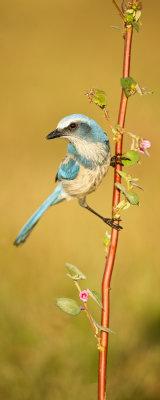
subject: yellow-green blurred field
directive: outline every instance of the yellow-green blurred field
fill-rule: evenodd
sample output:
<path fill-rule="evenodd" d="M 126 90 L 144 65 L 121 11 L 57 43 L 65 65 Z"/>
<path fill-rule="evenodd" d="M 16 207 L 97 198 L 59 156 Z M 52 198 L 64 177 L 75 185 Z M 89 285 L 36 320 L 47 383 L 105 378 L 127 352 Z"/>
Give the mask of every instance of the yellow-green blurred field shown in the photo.
<path fill-rule="evenodd" d="M 88 276 L 86 286 L 100 291 L 105 259 L 105 251 L 102 241 L 107 227 L 102 222 L 79 207 L 76 201 L 61 204 L 49 210 L 37 226 L 25 245 L 16 249 L 12 243 L 22 225 L 55 187 L 54 179 L 59 164 L 66 150 L 66 142 L 57 140 L 49 142 L 44 140 L 45 136 L 54 129 L 61 118 L 72 113 L 83 113 L 93 118 L 107 130 L 101 111 L 94 105 L 90 105 L 84 95 L 84 91 L 93 87 L 105 89 L 108 99 L 108 106 L 113 123 L 117 123 L 120 95 L 120 79 L 122 72 L 123 38 L 120 31 L 110 27 L 121 22 L 111 1 L 79 0 L 6 0 L 1 6 L 1 150 L 1 236 L 0 311 L 0 399 L 5 400 L 75 400 L 85 399 L 92 400 L 97 398 L 97 373 L 98 357 L 95 338 L 84 314 L 74 318 L 68 316 L 55 307 L 55 298 L 65 296 L 76 298 L 77 294 L 71 282 L 65 275 L 65 261 L 76 265 Z M 139 192 L 141 207 L 133 207 L 123 213 L 123 231 L 120 236 L 112 282 L 110 327 L 118 333 L 109 339 L 108 400 L 160 400 L 160 300 L 159 237 L 159 121 L 160 94 L 159 63 L 159 1 L 145 0 L 144 4 L 141 33 L 134 32 L 131 74 L 141 85 L 155 91 L 154 96 L 134 96 L 129 101 L 126 123 L 126 129 L 152 141 L 151 158 L 141 157 L 141 164 L 127 170 L 134 176 L 138 176 L 146 192 Z M 111 168 L 101 187 L 89 199 L 89 204 L 104 215 L 110 216 L 113 184 L 113 169 Z M 128 149 L 130 139 L 124 137 L 124 151 Z M 97 308 L 90 304 L 98 319 Z M 112 153 L 114 155 L 114 144 L 111 139 Z"/>

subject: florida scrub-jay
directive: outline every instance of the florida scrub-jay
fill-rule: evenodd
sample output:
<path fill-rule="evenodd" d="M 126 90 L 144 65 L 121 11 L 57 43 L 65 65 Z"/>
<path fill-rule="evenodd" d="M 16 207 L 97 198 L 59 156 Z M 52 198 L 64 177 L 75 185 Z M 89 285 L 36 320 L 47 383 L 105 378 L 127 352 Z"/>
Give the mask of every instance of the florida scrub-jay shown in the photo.
<path fill-rule="evenodd" d="M 113 219 L 103 217 L 87 205 L 86 196 L 96 190 L 106 173 L 110 165 L 110 148 L 108 136 L 95 121 L 85 115 L 79 114 L 73 114 L 64 118 L 58 123 L 57 128 L 46 137 L 46 139 L 62 138 L 66 138 L 69 142 L 66 155 L 59 167 L 55 180 L 60 182 L 53 192 L 27 222 L 21 230 L 14 243 L 17 246 L 25 241 L 36 224 L 47 209 L 51 206 L 61 202 L 66 199 L 69 200 L 77 197 L 80 206 L 84 207 L 99 217 L 110 226 L 120 231 L 121 226 L 115 223 Z"/>

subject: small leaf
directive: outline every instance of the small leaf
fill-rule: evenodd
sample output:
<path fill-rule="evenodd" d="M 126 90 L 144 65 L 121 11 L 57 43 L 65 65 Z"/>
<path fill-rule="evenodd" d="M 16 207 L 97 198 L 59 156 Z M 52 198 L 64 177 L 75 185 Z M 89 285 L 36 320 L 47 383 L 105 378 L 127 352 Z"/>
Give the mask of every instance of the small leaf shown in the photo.
<path fill-rule="evenodd" d="M 118 174 L 125 179 L 127 176 L 127 174 L 123 171 L 118 171 L 117 169 Z M 122 159 L 122 161 L 123 161 L 123 160 Z"/>
<path fill-rule="evenodd" d="M 127 14 L 125 18 L 128 23 L 132 23 L 133 19 L 134 18 L 132 14 Z"/>
<path fill-rule="evenodd" d="M 139 161 L 140 157 L 139 153 L 135 150 L 129 150 L 128 152 L 123 154 L 122 157 L 125 157 L 130 159 L 128 160 L 123 160 L 123 164 L 126 166 L 130 166 L 135 164 Z"/>
<path fill-rule="evenodd" d="M 97 94 L 95 94 L 97 95 L 93 97 L 93 102 L 99 106 L 99 107 L 103 109 L 107 104 L 106 98 L 104 94 L 99 94 L 101 93 Z"/>
<path fill-rule="evenodd" d="M 135 29 L 138 33 L 139 31 L 139 25 L 135 22 L 133 20 L 132 25 Z"/>
<path fill-rule="evenodd" d="M 96 303 L 103 309 L 103 306 L 100 294 L 94 290 L 88 289 L 87 290 L 88 294 L 92 297 L 93 301 L 94 299 Z"/>
<path fill-rule="evenodd" d="M 146 91 L 142 94 L 147 95 L 154 94 L 154 91 Z"/>
<path fill-rule="evenodd" d="M 115 186 L 121 191 L 123 191 L 121 192 L 125 194 L 127 189 L 121 184 L 119 183 L 115 183 Z"/>
<path fill-rule="evenodd" d="M 125 195 L 127 199 L 129 202 L 130 203 L 133 205 L 139 205 L 139 200 L 137 194 L 131 191 L 127 192 L 126 191 Z"/>
<path fill-rule="evenodd" d="M 122 129 L 120 125 L 118 124 L 116 124 L 117 131 L 118 130 L 121 132 Z"/>
<path fill-rule="evenodd" d="M 129 90 L 131 89 L 131 85 L 136 85 L 137 82 L 131 77 L 127 77 L 129 78 L 121 78 L 121 85 L 123 89 L 129 89 Z"/>
<path fill-rule="evenodd" d="M 109 235 L 107 231 L 106 234 L 104 238 L 103 239 L 103 244 L 107 247 L 109 247 L 111 237 L 110 233 Z"/>
<path fill-rule="evenodd" d="M 103 331 L 107 333 L 114 334 L 115 334 L 115 332 L 108 328 L 102 327 L 104 326 L 99 325 L 100 332 L 101 331 Z"/>
<path fill-rule="evenodd" d="M 116 207 L 117 210 L 125 210 L 129 208 L 130 207 L 130 203 L 127 201 L 126 203 L 126 200 L 121 200 L 123 201 L 120 201 Z"/>
<path fill-rule="evenodd" d="M 137 22 L 141 16 L 141 11 L 139 10 L 137 10 L 135 16 L 135 21 Z"/>
<path fill-rule="evenodd" d="M 132 9 L 135 10 L 136 10 L 137 7 L 139 2 L 137 1 L 138 2 L 134 2 L 132 5 Z"/>
<path fill-rule="evenodd" d="M 115 332 L 108 328 L 106 328 L 100 325 L 93 317 L 89 312 L 89 314 L 95 327 L 97 331 L 97 333 L 100 331 L 104 331 L 108 333 L 115 333 Z"/>
<path fill-rule="evenodd" d="M 133 205 L 137 205 L 139 204 L 139 200 L 137 194 L 131 191 L 128 192 L 126 188 L 122 185 L 119 183 L 115 183 L 115 185 L 118 189 L 122 191 L 122 192 L 126 197 L 130 204 L 131 203 Z"/>
<path fill-rule="evenodd" d="M 127 98 L 131 96 L 131 95 L 130 91 L 134 91 L 132 90 L 134 89 L 136 85 L 136 81 L 131 77 L 127 77 L 129 78 L 121 78 L 121 85 L 124 91 Z"/>
<path fill-rule="evenodd" d="M 126 205 L 124 206 L 123 210 L 127 210 L 130 206 L 131 204 L 127 201 Z"/>
<path fill-rule="evenodd" d="M 116 207 L 117 210 L 124 209 L 126 202 L 124 199 L 118 203 Z"/>
<path fill-rule="evenodd" d="M 66 313 L 67 313 L 71 315 L 78 315 L 81 311 L 81 309 L 77 302 L 75 300 L 67 298 L 57 298 L 56 300 L 56 304 L 60 309 Z"/>
<path fill-rule="evenodd" d="M 141 89 L 138 83 L 137 83 L 135 87 L 136 90 L 139 95 L 140 93 L 141 97 L 143 94 Z"/>
<path fill-rule="evenodd" d="M 140 186 L 134 182 L 133 180 L 130 180 L 130 182 L 133 186 L 136 186 L 138 188 L 144 191 L 144 189 Z M 134 179 L 135 180 L 135 179 Z"/>
<path fill-rule="evenodd" d="M 105 91 L 104 91 L 100 89 L 93 88 L 93 91 L 97 94 L 99 95 L 100 94 L 106 95 Z"/>
<path fill-rule="evenodd" d="M 132 9 L 127 9 L 126 13 L 129 14 L 133 14 L 134 10 Z"/>
<path fill-rule="evenodd" d="M 111 25 L 113 26 L 110 27 L 118 30 L 120 30 L 122 29 L 118 26 Z"/>
<path fill-rule="evenodd" d="M 138 178 L 134 178 L 130 177 L 132 181 L 138 181 L 140 179 Z"/>
<path fill-rule="evenodd" d="M 128 89 L 124 89 L 125 96 L 128 98 L 131 96 L 130 90 Z"/>
<path fill-rule="evenodd" d="M 65 265 L 69 273 L 69 274 L 66 275 L 68 276 L 72 279 L 77 280 L 83 279 L 82 280 L 86 279 L 86 276 L 75 266 L 69 263 L 65 263 L 67 264 Z"/>
<path fill-rule="evenodd" d="M 106 95 L 104 91 L 100 89 L 93 88 L 91 89 L 87 92 L 86 93 L 87 96 L 90 102 L 93 102 L 101 108 L 104 109 L 106 107 L 107 103 L 106 99 Z"/>

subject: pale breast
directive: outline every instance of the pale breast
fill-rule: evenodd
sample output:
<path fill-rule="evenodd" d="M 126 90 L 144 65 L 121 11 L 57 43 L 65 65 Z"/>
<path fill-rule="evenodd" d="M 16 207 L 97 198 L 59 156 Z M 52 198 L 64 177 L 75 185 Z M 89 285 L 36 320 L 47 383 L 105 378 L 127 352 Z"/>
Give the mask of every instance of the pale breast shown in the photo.
<path fill-rule="evenodd" d="M 90 169 L 84 168 L 81 164 L 78 176 L 73 180 L 68 181 L 63 179 L 62 184 L 65 192 L 71 197 L 76 197 L 79 199 L 84 199 L 87 195 L 96 190 L 98 186 L 99 186 L 109 167 L 110 163 L 110 157 L 109 155 L 107 160 L 102 166 L 98 166 L 94 169 Z"/>

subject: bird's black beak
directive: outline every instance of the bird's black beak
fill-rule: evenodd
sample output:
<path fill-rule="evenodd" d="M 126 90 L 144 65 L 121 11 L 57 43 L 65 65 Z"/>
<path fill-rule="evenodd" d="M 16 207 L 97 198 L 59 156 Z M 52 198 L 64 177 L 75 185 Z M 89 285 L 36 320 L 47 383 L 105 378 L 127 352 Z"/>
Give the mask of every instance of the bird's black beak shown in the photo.
<path fill-rule="evenodd" d="M 46 136 L 46 138 L 47 140 L 57 138 L 62 136 L 62 132 L 60 130 L 56 129 L 52 132 L 50 133 Z"/>

